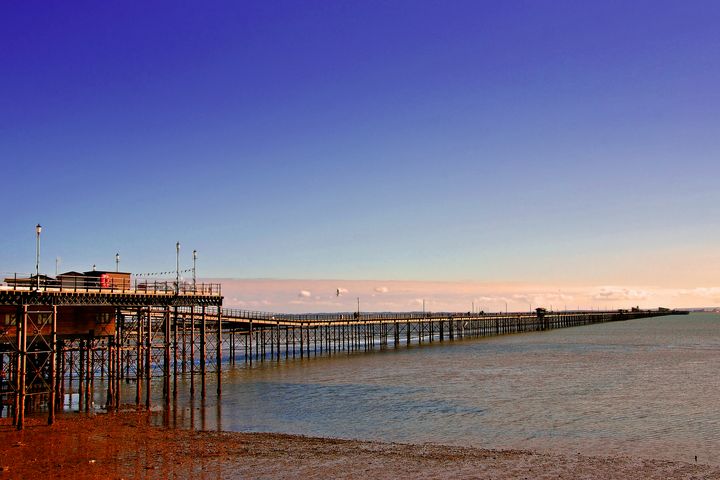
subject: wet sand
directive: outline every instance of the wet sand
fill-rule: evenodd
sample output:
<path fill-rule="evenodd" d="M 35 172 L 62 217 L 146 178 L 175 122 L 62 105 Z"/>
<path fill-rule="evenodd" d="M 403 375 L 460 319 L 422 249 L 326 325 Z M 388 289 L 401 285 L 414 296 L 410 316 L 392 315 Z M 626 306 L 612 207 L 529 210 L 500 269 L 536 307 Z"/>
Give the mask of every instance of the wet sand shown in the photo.
<path fill-rule="evenodd" d="M 354 479 L 407 477 L 412 478 L 568 479 L 720 479 L 720 467 L 707 465 L 623 457 L 591 457 L 574 454 L 560 455 L 511 450 L 490 450 L 433 445 L 416 445 L 317 438 L 278 434 L 188 431 L 153 426 L 152 413 L 130 411 L 90 417 L 68 414 L 59 417 L 55 425 L 48 427 L 39 419 L 29 419 L 27 428 L 21 432 L 14 430 L 6 419 L 0 420 L 0 479 L 57 478 L 89 479 L 122 478 L 158 479 L 169 478 L 229 479 L 234 478 L 343 478 Z"/>

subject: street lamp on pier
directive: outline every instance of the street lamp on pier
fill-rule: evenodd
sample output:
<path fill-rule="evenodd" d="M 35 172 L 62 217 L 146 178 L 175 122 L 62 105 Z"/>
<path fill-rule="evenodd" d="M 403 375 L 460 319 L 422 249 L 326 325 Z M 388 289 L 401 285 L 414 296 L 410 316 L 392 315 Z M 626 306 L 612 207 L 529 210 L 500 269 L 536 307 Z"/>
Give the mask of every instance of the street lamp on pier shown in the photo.
<path fill-rule="evenodd" d="M 193 275 L 193 292 L 197 291 L 196 290 L 196 266 L 197 254 L 197 250 L 193 250 L 192 254 L 193 258 L 192 277 Z"/>
<path fill-rule="evenodd" d="M 176 293 L 179 294 L 180 285 L 179 280 L 180 278 L 179 265 L 180 241 L 176 242 Z"/>
<path fill-rule="evenodd" d="M 39 291 L 40 287 L 39 267 L 40 249 L 40 236 L 42 229 L 41 225 L 37 223 L 36 228 L 36 274 L 37 288 Z"/>

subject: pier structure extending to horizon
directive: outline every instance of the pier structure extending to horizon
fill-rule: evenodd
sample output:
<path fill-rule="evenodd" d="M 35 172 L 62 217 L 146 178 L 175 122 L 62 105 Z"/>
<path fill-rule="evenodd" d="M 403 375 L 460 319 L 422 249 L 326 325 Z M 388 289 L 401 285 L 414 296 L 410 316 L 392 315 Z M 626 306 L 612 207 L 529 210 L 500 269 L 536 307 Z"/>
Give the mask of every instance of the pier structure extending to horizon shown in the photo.
<path fill-rule="evenodd" d="M 118 409 L 125 389 L 134 391 L 135 404 L 151 408 L 152 392 L 161 382 L 164 402 L 168 405 L 178 391 L 178 379 L 188 379 L 191 396 L 198 393 L 205 399 L 207 374 L 216 374 L 217 395 L 221 395 L 223 363 L 252 365 L 257 362 L 302 359 L 505 334 L 539 331 L 599 323 L 687 313 L 668 309 L 649 310 L 573 311 L 550 312 L 540 308 L 532 312 L 480 313 L 468 312 L 349 312 L 314 314 L 279 314 L 224 308 L 220 284 L 116 280 L 112 278 L 102 282 L 56 281 L 52 279 L 23 278 L 16 275 L 0 285 L 0 416 L 11 416 L 18 429 L 23 427 L 26 410 L 48 412 L 48 424 L 54 421 L 55 412 L 68 406 L 88 411 L 93 407 L 95 379 L 101 379 L 106 389 L 103 409 Z"/>
<path fill-rule="evenodd" d="M 348 353 L 455 340 L 525 332 L 539 331 L 608 322 L 686 313 L 669 309 L 645 310 L 638 309 L 605 311 L 548 311 L 542 308 L 526 312 L 487 313 L 483 312 L 351 312 L 308 314 L 277 314 L 228 308 L 222 308 L 223 328 L 229 336 L 227 351 L 228 362 L 235 363 L 240 359 L 246 363 L 285 358 L 306 358 L 339 353 Z"/>

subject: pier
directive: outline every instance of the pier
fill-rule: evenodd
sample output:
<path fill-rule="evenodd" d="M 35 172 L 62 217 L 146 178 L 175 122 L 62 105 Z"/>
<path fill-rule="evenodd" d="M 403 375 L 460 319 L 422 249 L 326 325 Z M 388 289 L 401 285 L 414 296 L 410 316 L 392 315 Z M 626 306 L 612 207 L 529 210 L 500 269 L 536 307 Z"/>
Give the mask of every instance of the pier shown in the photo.
<path fill-rule="evenodd" d="M 465 339 L 554 329 L 608 322 L 688 313 L 665 309 L 652 310 L 574 311 L 551 312 L 541 309 L 531 312 L 490 313 L 478 312 L 409 312 L 385 313 L 351 312 L 297 315 L 268 313 L 224 308 L 220 284 L 170 281 L 131 281 L 129 274 L 88 273 L 74 278 L 66 275 L 62 278 L 11 276 L 0 285 L 0 416 L 11 416 L 18 429 L 23 429 L 26 412 L 47 412 L 49 425 L 53 423 L 56 412 L 74 399 L 78 409 L 89 411 L 93 406 L 95 380 L 101 378 L 105 387 L 103 409 L 119 409 L 122 393 L 127 389 L 133 392 L 136 405 L 151 408 L 154 389 L 161 389 L 163 401 L 168 405 L 178 391 L 178 378 L 188 379 L 190 394 L 205 397 L 207 375 L 216 375 L 216 395 L 222 395 L 222 365 L 312 358 L 320 356 L 342 355 Z"/>

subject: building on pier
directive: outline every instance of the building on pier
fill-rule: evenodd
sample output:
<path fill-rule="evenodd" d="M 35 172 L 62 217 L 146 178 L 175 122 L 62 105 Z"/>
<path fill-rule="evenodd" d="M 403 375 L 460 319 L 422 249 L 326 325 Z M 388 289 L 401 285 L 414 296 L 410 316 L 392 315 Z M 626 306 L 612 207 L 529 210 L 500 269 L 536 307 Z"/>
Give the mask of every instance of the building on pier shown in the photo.
<path fill-rule="evenodd" d="M 92 270 L 94 271 L 84 272 L 85 281 L 87 286 L 93 287 L 117 289 L 122 290 L 126 290 L 130 289 L 131 283 L 131 274 L 126 272 L 120 272 L 100 271 Z"/>

